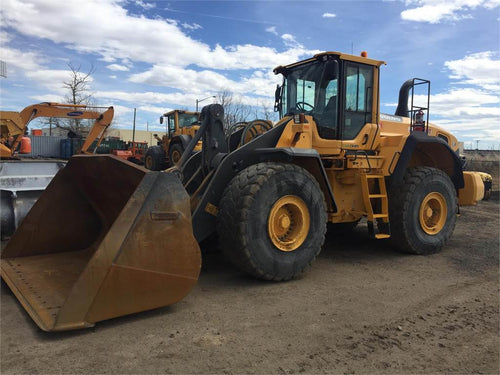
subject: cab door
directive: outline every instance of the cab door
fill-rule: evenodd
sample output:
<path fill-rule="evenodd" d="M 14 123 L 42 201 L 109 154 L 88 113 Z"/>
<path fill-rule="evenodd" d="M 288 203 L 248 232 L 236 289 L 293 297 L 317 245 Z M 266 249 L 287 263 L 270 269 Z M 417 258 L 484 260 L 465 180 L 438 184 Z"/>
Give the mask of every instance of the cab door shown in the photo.
<path fill-rule="evenodd" d="M 378 81 L 378 68 L 374 66 L 350 61 L 344 61 L 343 94 L 342 96 L 343 100 L 340 121 L 340 137 L 343 149 L 366 150 L 372 149 L 378 133 L 378 126 L 376 118 L 376 101 Z"/>

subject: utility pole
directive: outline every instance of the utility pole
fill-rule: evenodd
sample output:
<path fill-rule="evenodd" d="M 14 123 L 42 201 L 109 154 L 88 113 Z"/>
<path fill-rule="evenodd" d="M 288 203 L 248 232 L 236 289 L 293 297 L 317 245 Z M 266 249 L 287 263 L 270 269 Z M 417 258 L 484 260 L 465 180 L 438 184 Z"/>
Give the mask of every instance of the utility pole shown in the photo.
<path fill-rule="evenodd" d="M 196 112 L 198 112 L 198 104 L 203 101 L 210 98 L 216 98 L 216 97 L 214 94 L 213 96 L 209 96 L 205 98 L 201 99 L 196 99 Z"/>
<path fill-rule="evenodd" d="M 136 108 L 134 108 L 134 112 L 133 125 L 133 136 L 132 141 L 134 144 L 135 140 L 135 134 L 136 118 Z"/>

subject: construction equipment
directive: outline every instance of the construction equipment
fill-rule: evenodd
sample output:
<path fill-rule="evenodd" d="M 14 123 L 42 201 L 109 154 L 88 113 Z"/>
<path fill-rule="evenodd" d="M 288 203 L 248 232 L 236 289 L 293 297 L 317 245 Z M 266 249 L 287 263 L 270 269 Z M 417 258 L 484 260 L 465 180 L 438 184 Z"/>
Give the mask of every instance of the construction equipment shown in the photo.
<path fill-rule="evenodd" d="M 344 224 L 352 226 L 365 216 L 370 234 L 376 239 L 390 239 L 400 251 L 428 255 L 440 251 L 453 233 L 459 204 L 473 204 L 481 198 L 483 185 L 476 175 L 464 173 L 457 153 L 440 137 L 427 135 L 430 128 L 435 129 L 421 114 L 415 119 L 412 112 L 429 110 L 408 108 L 408 85 L 403 87 L 398 112 L 393 117 L 379 113 L 379 68 L 385 62 L 336 52 L 325 52 L 303 61 L 274 69 L 285 78 L 275 93 L 275 107 L 281 118 L 271 130 L 240 143 L 246 126 L 226 136 L 223 123 L 224 108 L 216 103 L 201 110 L 201 124 L 176 165 L 165 172 L 150 171 L 110 156 L 75 155 L 48 187 L 7 245 L 1 258 L 2 276 L 34 320 L 43 330 L 60 330 L 87 327 L 100 320 L 174 303 L 189 292 L 199 272 L 200 254 L 198 243 L 217 232 L 225 255 L 244 272 L 265 280 L 288 280 L 302 273 L 314 260 L 322 248 L 328 223 L 335 227 Z M 202 151 L 192 154 L 201 140 Z"/>
<path fill-rule="evenodd" d="M 148 148 L 148 142 L 131 141 L 126 144 L 127 148 L 123 150 L 121 149 L 116 149 L 112 150 L 112 154 L 117 156 L 125 160 L 127 160 L 139 165 L 144 164 L 145 155 Z"/>
<path fill-rule="evenodd" d="M 113 107 L 101 107 L 55 103 L 41 103 L 28 106 L 20 112 L 6 111 L 0 111 L 0 136 L 3 141 L 0 145 L 0 157 L 3 159 L 10 159 L 15 158 L 16 151 L 22 137 L 25 133 L 29 123 L 36 118 L 43 117 L 81 119 L 96 119 L 82 147 L 81 152 L 86 153 L 93 142 L 98 138 L 96 149 L 102 140 L 106 130 L 111 123 L 114 114 Z M 5 141 L 13 136 L 13 141 L 8 146 Z M 102 113 L 98 110 L 106 109 Z"/>
<path fill-rule="evenodd" d="M 159 118 L 162 125 L 165 119 L 166 127 L 166 134 L 160 139 L 157 134 L 153 135 L 158 142 L 158 145 L 149 147 L 145 156 L 145 168 L 156 171 L 163 170 L 170 166 L 175 165 L 180 159 L 187 146 L 199 128 L 199 112 L 194 112 L 179 110 L 173 110 L 166 113 Z M 194 151 L 201 151 L 201 142 L 194 147 Z"/>
<path fill-rule="evenodd" d="M 484 187 L 484 195 L 483 200 L 489 200 L 491 197 L 493 180 L 492 175 L 484 172 L 476 172 L 480 177 L 483 183 Z"/>
<path fill-rule="evenodd" d="M 81 153 L 90 153 L 89 149 L 94 140 L 98 139 L 96 150 L 104 136 L 105 131 L 110 124 L 113 117 L 113 108 L 89 107 L 82 105 L 71 105 L 55 103 L 42 103 L 28 106 L 20 112 L 0 111 L 0 126 L 1 138 L 6 141 L 0 144 L 0 180 L 1 184 L 0 188 L 1 200 L 0 211 L 1 215 L 1 239 L 9 238 L 56 173 L 65 165 L 65 161 L 59 160 L 18 160 L 18 147 L 20 145 L 19 153 L 25 153 L 21 142 L 26 141 L 23 137 L 27 129 L 28 124 L 34 119 L 40 117 L 50 117 L 80 119 L 96 119 L 81 149 Z M 11 142 L 7 144 L 8 138 L 12 138 Z M 104 109 L 103 113 L 98 112 Z"/>

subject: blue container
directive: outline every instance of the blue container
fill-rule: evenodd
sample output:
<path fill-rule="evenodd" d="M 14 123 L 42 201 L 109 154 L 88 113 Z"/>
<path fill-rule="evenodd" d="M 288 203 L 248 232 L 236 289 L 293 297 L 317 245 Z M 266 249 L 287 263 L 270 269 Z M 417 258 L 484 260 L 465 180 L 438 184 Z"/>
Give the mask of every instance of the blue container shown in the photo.
<path fill-rule="evenodd" d="M 68 139 L 62 139 L 60 143 L 60 157 L 64 159 L 69 159 L 72 155 L 72 143 L 71 139 L 67 138 Z"/>

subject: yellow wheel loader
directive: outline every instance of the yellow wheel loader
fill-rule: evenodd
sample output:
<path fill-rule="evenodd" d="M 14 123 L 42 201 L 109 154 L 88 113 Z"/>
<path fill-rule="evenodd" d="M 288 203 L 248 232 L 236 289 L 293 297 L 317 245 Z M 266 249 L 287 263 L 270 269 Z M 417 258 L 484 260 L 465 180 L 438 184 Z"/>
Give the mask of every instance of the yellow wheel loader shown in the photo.
<path fill-rule="evenodd" d="M 165 118 L 166 127 L 166 134 L 161 139 L 155 133 L 155 137 L 158 141 L 158 145 L 149 147 L 146 152 L 144 165 L 147 169 L 157 171 L 163 170 L 178 163 L 183 153 L 190 141 L 194 136 L 199 127 L 199 112 L 192 112 L 180 110 L 173 110 L 160 117 L 161 125 Z M 195 146 L 194 151 L 201 151 L 201 141 Z"/>
<path fill-rule="evenodd" d="M 1 254 L 2 276 L 39 327 L 47 331 L 73 329 L 91 326 L 98 321 L 174 303 L 184 297 L 195 284 L 200 271 L 201 257 L 198 243 L 217 232 L 224 252 L 234 265 L 251 275 L 266 280 L 290 280 L 310 266 L 321 250 L 328 224 L 334 229 L 351 227 L 364 217 L 374 239 L 391 241 L 399 250 L 417 254 L 434 254 L 445 246 L 454 229 L 460 204 L 473 204 L 482 197 L 483 183 L 477 175 L 464 173 L 456 150 L 451 146 L 456 138 L 428 123 L 428 104 L 418 107 L 408 106 L 409 93 L 420 80 L 406 82 L 400 92 L 400 105 L 395 115 L 382 115 L 379 110 L 379 69 L 383 61 L 335 52 L 325 52 L 303 61 L 274 69 L 285 78 L 276 91 L 276 107 L 282 119 L 270 130 L 241 141 L 243 132 L 252 134 L 246 126 L 225 136 L 222 106 L 215 104 L 202 108 L 200 127 L 187 146 L 178 164 L 164 172 L 151 171 L 108 155 L 77 155 L 53 180 Z M 192 153 L 200 140 L 203 146 L 201 152 Z M 448 140 L 428 133 L 439 130 Z"/>

